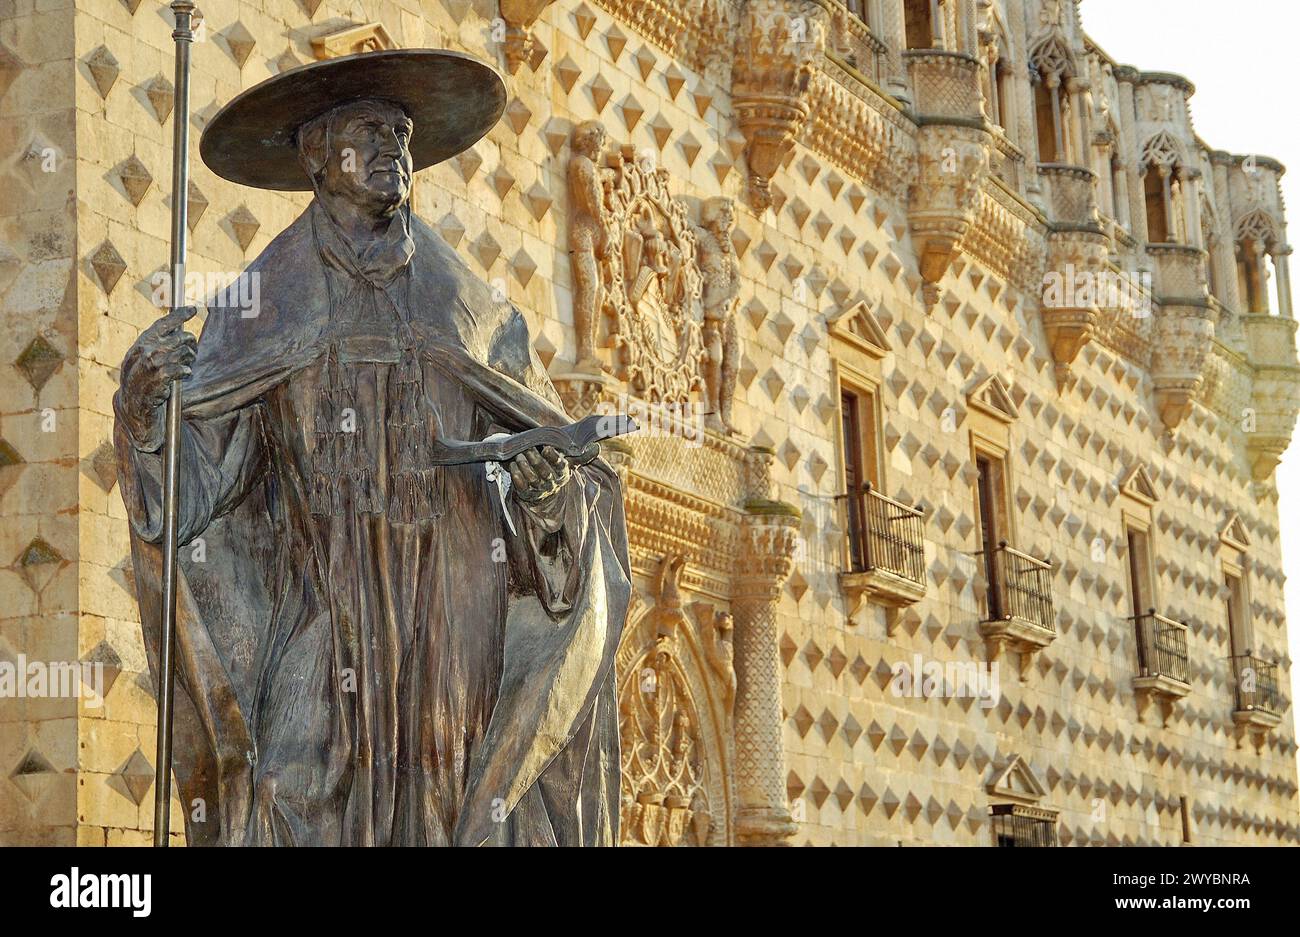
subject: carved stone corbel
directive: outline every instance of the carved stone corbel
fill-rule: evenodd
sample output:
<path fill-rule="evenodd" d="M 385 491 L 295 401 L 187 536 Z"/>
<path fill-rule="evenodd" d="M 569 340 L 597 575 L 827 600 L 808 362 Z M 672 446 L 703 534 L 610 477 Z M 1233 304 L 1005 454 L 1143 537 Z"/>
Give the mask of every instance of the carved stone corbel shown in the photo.
<path fill-rule="evenodd" d="M 1296 340 L 1297 320 L 1283 316 L 1264 314 L 1242 316 L 1248 343 L 1249 356 L 1254 372 L 1251 388 L 1250 410 L 1243 427 L 1254 480 L 1264 481 L 1270 478 L 1290 443 L 1300 405 L 1300 367 L 1296 363 Z"/>
<path fill-rule="evenodd" d="M 824 7 L 810 0 L 748 0 L 740 17 L 732 71 L 732 99 L 741 132 L 746 140 L 745 154 L 749 175 L 748 199 L 752 208 L 759 213 L 771 205 L 770 182 L 798 139 L 809 116 L 808 91 L 812 75 L 825 50 L 827 13 Z"/>
<path fill-rule="evenodd" d="M 975 218 L 979 193 L 990 170 L 989 154 L 993 142 L 981 115 L 980 61 L 967 54 L 934 50 L 911 50 L 906 54 L 916 98 L 919 118 L 917 172 L 909 191 L 909 220 L 921 274 L 925 301 L 932 306 L 937 299 L 937 285 L 955 257 L 960 243 Z"/>
<path fill-rule="evenodd" d="M 1107 240 L 1100 230 L 1066 229 L 1053 230 L 1048 237 L 1049 261 L 1041 299 L 1041 317 L 1055 366 L 1058 387 L 1065 386 L 1071 366 L 1081 350 L 1095 336 L 1099 318 L 1098 287 L 1103 281 L 1108 253 Z"/>
<path fill-rule="evenodd" d="M 988 155 L 989 134 L 985 131 L 958 125 L 925 125 L 918 133 L 918 171 L 916 180 L 909 190 L 909 223 L 917 255 L 926 303 L 931 306 L 938 300 L 937 285 L 957 254 L 960 242 L 973 222 L 980 189 L 989 170 Z"/>
<path fill-rule="evenodd" d="M 505 25 L 503 44 L 509 74 L 516 74 L 521 64 L 527 63 L 535 70 L 545 55 L 545 50 L 535 40 L 531 31 L 540 15 L 555 0 L 499 0 L 500 16 Z"/>
<path fill-rule="evenodd" d="M 1159 303 L 1155 319 L 1152 375 L 1156 406 L 1166 430 L 1175 430 L 1190 413 L 1203 381 L 1204 370 L 1213 342 L 1216 316 L 1207 296 L 1204 250 L 1177 244 L 1151 244 L 1147 249 L 1156 262 Z"/>
<path fill-rule="evenodd" d="M 791 815 L 785 785 L 785 763 L 782 736 L 782 667 L 779 656 L 776 612 L 783 584 L 792 571 L 798 538 L 799 511 L 796 507 L 763 496 L 774 456 L 769 450 L 752 449 L 749 469 L 759 494 L 746 503 L 732 599 L 737 683 L 735 711 L 735 732 L 737 763 L 736 788 L 738 797 L 737 838 L 742 845 L 781 846 L 797 829 Z"/>

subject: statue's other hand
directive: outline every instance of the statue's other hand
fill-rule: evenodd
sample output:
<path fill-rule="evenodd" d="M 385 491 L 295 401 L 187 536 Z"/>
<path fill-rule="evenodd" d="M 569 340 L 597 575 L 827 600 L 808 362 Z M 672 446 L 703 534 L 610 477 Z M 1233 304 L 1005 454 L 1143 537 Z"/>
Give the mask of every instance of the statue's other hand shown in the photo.
<path fill-rule="evenodd" d="M 571 475 L 570 462 L 561 452 L 550 446 L 527 450 L 508 463 L 512 482 L 512 491 L 519 500 L 529 503 L 537 503 L 551 498 L 565 486 Z"/>
<path fill-rule="evenodd" d="M 162 317 L 142 332 L 124 358 L 121 378 L 123 415 L 138 447 L 151 452 L 161 445 L 163 430 L 163 408 L 170 395 L 172 381 L 189 377 L 197 349 L 197 339 L 183 328 L 184 323 L 195 314 L 195 307 L 183 307 Z"/>

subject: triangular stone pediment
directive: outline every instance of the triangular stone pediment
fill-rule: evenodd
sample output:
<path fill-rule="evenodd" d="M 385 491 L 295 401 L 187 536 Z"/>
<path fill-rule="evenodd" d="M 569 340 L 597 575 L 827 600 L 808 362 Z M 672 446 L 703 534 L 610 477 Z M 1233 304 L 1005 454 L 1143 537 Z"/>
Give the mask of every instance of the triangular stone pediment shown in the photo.
<path fill-rule="evenodd" d="M 349 27 L 310 39 L 315 57 L 320 60 L 360 53 L 396 49 L 397 45 L 383 24 L 378 21 L 362 25 Z"/>
<path fill-rule="evenodd" d="M 967 395 L 968 404 L 973 407 L 1005 423 L 1015 422 L 1019 417 L 1018 408 L 1012 399 L 1007 385 L 1000 376 L 993 374 L 978 383 Z"/>
<path fill-rule="evenodd" d="M 1221 541 L 1229 546 L 1239 550 L 1246 550 L 1251 544 L 1251 539 L 1243 522 L 1237 513 L 1233 513 L 1222 530 L 1220 536 Z"/>
<path fill-rule="evenodd" d="M 882 357 L 890 351 L 890 345 L 883 329 L 865 301 L 859 301 L 827 316 L 828 325 L 832 336 L 845 340 L 874 357 Z"/>
<path fill-rule="evenodd" d="M 1027 803 L 1036 803 L 1046 796 L 1047 790 L 1030 767 L 1021 756 L 1016 755 L 1009 764 L 996 773 L 986 788 L 989 793 L 998 797 L 1016 800 Z"/>
<path fill-rule="evenodd" d="M 1158 498 L 1154 485 L 1144 464 L 1139 463 L 1126 474 L 1120 485 L 1121 492 L 1149 506 L 1153 504 Z"/>

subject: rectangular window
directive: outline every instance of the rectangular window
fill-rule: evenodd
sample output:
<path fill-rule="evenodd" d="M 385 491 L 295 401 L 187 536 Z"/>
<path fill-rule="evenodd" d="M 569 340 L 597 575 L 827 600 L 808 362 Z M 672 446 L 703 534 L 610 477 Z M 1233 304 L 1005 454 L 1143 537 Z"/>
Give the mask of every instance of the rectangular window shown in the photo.
<path fill-rule="evenodd" d="M 1147 533 L 1131 527 L 1126 528 L 1129 565 L 1129 587 L 1134 618 L 1139 618 L 1149 613 L 1154 607 L 1154 591 L 1152 586 L 1150 546 Z"/>
<path fill-rule="evenodd" d="M 977 505 L 981 542 L 981 551 L 985 568 L 985 576 L 989 585 L 988 596 L 988 619 L 994 620 L 1004 617 L 1004 610 L 1001 606 L 1001 584 L 997 581 L 998 567 L 995 556 L 1001 541 L 1007 540 L 1009 523 L 1006 513 L 1005 474 L 1003 461 L 987 453 L 978 453 L 976 457 L 977 479 Z"/>
<path fill-rule="evenodd" d="M 867 518 L 864 501 L 866 487 L 878 488 L 879 479 L 875 397 L 872 392 L 857 388 L 841 387 L 841 440 L 844 464 L 845 489 L 848 505 L 848 527 L 851 569 L 858 572 L 866 567 L 865 544 Z"/>
<path fill-rule="evenodd" d="M 1226 603 L 1226 610 L 1232 648 L 1233 656 L 1250 654 L 1254 651 L 1244 585 L 1241 575 L 1230 571 L 1225 571 L 1225 582 L 1228 592 Z"/>

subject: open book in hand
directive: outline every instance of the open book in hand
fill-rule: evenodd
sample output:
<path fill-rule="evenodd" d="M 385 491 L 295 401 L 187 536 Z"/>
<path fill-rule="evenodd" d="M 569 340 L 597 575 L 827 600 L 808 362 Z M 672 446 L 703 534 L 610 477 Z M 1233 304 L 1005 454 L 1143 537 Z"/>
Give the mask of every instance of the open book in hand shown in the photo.
<path fill-rule="evenodd" d="M 590 461 L 599 454 L 599 441 L 637 431 L 638 427 L 632 419 L 623 415 L 600 415 L 594 414 L 564 426 L 537 427 L 514 434 L 499 434 L 489 439 L 475 442 L 442 438 L 434 441 L 430 460 L 431 464 L 438 465 L 493 462 L 503 465 L 528 449 L 550 446 L 580 464 Z"/>

